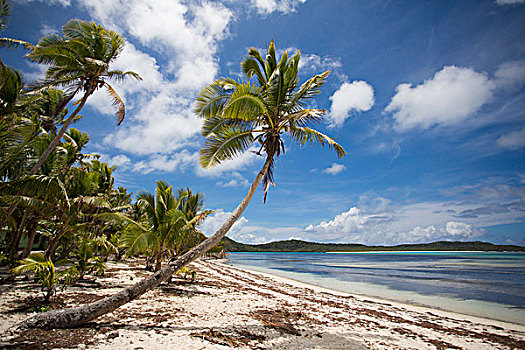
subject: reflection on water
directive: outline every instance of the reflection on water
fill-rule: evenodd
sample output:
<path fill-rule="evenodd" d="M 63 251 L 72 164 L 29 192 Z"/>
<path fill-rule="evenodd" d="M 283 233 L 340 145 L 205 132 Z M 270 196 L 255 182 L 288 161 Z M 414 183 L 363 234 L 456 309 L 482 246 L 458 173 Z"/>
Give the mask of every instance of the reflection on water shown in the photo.
<path fill-rule="evenodd" d="M 342 291 L 410 302 L 487 317 L 491 317 L 525 324 L 525 257 L 525 253 L 465 252 L 374 252 L 372 253 L 233 253 L 229 255 L 231 264 L 264 271 Z"/>

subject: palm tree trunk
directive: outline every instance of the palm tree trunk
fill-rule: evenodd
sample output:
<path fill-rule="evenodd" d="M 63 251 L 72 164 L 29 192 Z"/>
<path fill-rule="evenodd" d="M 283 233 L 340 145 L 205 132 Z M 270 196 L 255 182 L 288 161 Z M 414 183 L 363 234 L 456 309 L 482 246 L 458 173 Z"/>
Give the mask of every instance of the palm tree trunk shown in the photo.
<path fill-rule="evenodd" d="M 161 269 L 161 265 L 163 256 L 163 247 L 161 246 L 160 250 L 157 252 L 156 257 L 156 263 L 154 271 L 156 272 L 160 270 Z"/>
<path fill-rule="evenodd" d="M 18 259 L 18 250 L 22 235 L 24 229 L 26 225 L 26 221 L 30 210 L 25 210 L 23 216 L 19 225 L 16 230 L 12 230 L 12 235 L 6 250 L 10 261 L 14 261 Z"/>
<path fill-rule="evenodd" d="M 33 175 L 39 170 L 51 153 L 54 150 L 65 133 L 73 120 L 78 114 L 83 107 L 86 102 L 88 97 L 94 92 L 94 89 L 89 89 L 91 90 L 86 91 L 78 107 L 74 111 L 66 120 L 62 126 L 58 133 L 53 140 L 48 146 L 37 162 L 30 171 L 29 175 Z"/>
<path fill-rule="evenodd" d="M 54 260 L 53 258 L 57 249 L 59 241 L 62 236 L 62 234 L 59 234 L 59 235 L 52 237 L 49 240 L 48 246 L 45 251 L 45 257 L 48 259 Z"/>
<path fill-rule="evenodd" d="M 200 256 L 219 243 L 247 207 L 267 170 L 273 158 L 267 158 L 262 169 L 255 178 L 247 194 L 232 214 L 215 233 L 200 244 L 186 253 L 170 261 L 165 267 L 134 285 L 127 288 L 111 296 L 107 297 L 95 302 L 76 307 L 59 310 L 53 310 L 39 314 L 19 324 L 18 328 L 39 328 L 43 329 L 64 328 L 71 328 L 88 322 L 114 310 L 130 301 L 135 299 L 170 278 L 172 274 Z"/>
<path fill-rule="evenodd" d="M 22 254 L 21 259 L 23 259 L 27 258 L 30 254 L 32 250 L 34 243 L 34 239 L 36 235 L 38 226 L 38 220 L 33 219 L 28 225 L 28 230 L 27 234 L 28 236 L 28 240 Z"/>

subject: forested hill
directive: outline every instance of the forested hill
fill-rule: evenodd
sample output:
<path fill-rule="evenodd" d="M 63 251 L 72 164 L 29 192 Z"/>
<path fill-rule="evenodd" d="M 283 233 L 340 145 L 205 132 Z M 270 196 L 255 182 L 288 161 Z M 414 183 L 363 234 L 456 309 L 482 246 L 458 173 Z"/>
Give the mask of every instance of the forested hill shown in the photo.
<path fill-rule="evenodd" d="M 349 252 L 372 251 L 525 251 L 525 247 L 513 245 L 496 245 L 486 242 L 475 241 L 473 242 L 456 242 L 444 241 L 422 244 L 405 244 L 394 246 L 368 246 L 360 244 L 345 244 L 308 242 L 294 239 L 253 245 L 240 243 L 229 238 L 225 237 L 223 242 L 226 251 L 233 252 Z"/>

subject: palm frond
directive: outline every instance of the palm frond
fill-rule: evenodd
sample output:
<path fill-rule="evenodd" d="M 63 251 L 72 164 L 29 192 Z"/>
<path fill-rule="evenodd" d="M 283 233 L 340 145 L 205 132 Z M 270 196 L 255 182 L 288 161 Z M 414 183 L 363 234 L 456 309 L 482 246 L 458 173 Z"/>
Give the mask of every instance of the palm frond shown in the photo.
<path fill-rule="evenodd" d="M 282 123 L 283 126 L 288 125 L 289 122 L 297 126 L 306 126 L 313 123 L 317 123 L 321 121 L 323 117 L 327 112 L 326 110 L 322 109 L 302 109 L 297 112 L 285 116 L 285 122 Z"/>
<path fill-rule="evenodd" d="M 254 84 L 246 83 L 237 85 L 223 109 L 222 116 L 226 118 L 248 120 L 259 120 L 261 115 L 266 115 L 268 111 L 263 101 L 260 97 L 260 89 Z"/>
<path fill-rule="evenodd" d="M 9 1 L 5 0 L 0 0 L 0 31 L 1 31 L 5 30 L 8 24 L 8 17 L 10 16 L 11 12 L 11 6 Z"/>
<path fill-rule="evenodd" d="M 338 144 L 335 140 L 324 134 L 311 128 L 307 127 L 300 127 L 290 124 L 290 134 L 293 139 L 297 142 L 302 145 L 308 144 L 313 145 L 318 144 L 322 146 L 326 144 L 329 148 L 333 148 L 336 152 L 339 158 L 343 157 L 347 154 L 343 147 Z"/>
<path fill-rule="evenodd" d="M 245 129 L 236 127 L 224 126 L 221 130 L 207 138 L 204 145 L 200 151 L 200 162 L 203 167 L 207 168 L 222 163 L 223 161 L 231 159 L 243 152 L 251 145 L 254 139 L 251 129 Z"/>
<path fill-rule="evenodd" d="M 116 111 L 115 115 L 117 118 L 117 125 L 121 124 L 125 117 L 125 105 L 121 98 L 111 85 L 107 83 L 104 83 L 105 86 L 112 100 L 112 102 L 113 106 L 117 107 L 117 111 Z"/>
<path fill-rule="evenodd" d="M 115 79 L 117 81 L 122 81 L 126 79 L 128 77 L 141 81 L 143 80 L 141 76 L 137 73 L 132 71 L 127 71 L 125 72 L 117 70 L 113 70 L 115 71 L 108 71 L 106 74 L 107 77 L 111 79 Z"/>
<path fill-rule="evenodd" d="M 214 116 L 205 119 L 202 126 L 201 132 L 203 137 L 207 137 L 218 132 L 226 126 L 233 127 L 238 127 L 248 129 L 253 129 L 257 125 L 259 125 L 259 123 L 252 121 L 248 121 L 240 119 L 230 118 L 225 118 L 221 116 Z"/>
<path fill-rule="evenodd" d="M 233 90 L 221 80 L 218 80 L 211 84 L 210 84 L 201 90 L 197 96 L 194 106 L 194 113 L 202 117 L 207 118 L 215 116 L 222 113 L 222 109 L 230 97 Z"/>
<path fill-rule="evenodd" d="M 9 49 L 14 49 L 20 46 L 21 46 L 25 49 L 33 49 L 34 45 L 28 42 L 22 40 L 2 37 L 4 38 L 0 38 L 0 48 L 2 48 L 6 47 Z"/>
<path fill-rule="evenodd" d="M 261 87 L 265 87 L 267 85 L 266 78 L 264 74 L 261 70 L 261 68 L 259 64 L 259 61 L 254 58 L 250 57 L 247 57 L 241 64 L 243 71 L 248 78 L 252 78 L 255 74 L 257 77 L 258 82 Z"/>

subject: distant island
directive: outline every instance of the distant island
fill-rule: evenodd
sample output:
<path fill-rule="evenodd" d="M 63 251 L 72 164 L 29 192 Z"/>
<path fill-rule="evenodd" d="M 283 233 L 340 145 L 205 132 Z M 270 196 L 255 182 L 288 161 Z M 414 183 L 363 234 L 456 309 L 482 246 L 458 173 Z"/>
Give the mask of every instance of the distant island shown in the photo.
<path fill-rule="evenodd" d="M 453 241 L 440 241 L 431 243 L 417 244 L 404 244 L 393 246 L 369 246 L 361 244 L 318 243 L 293 239 L 289 240 L 278 241 L 262 244 L 244 244 L 225 237 L 222 242 L 226 251 L 231 252 L 355 252 L 378 251 L 509 251 L 520 252 L 525 251 L 525 247 L 514 245 L 496 245 L 491 243 L 478 241 L 469 242 Z"/>

